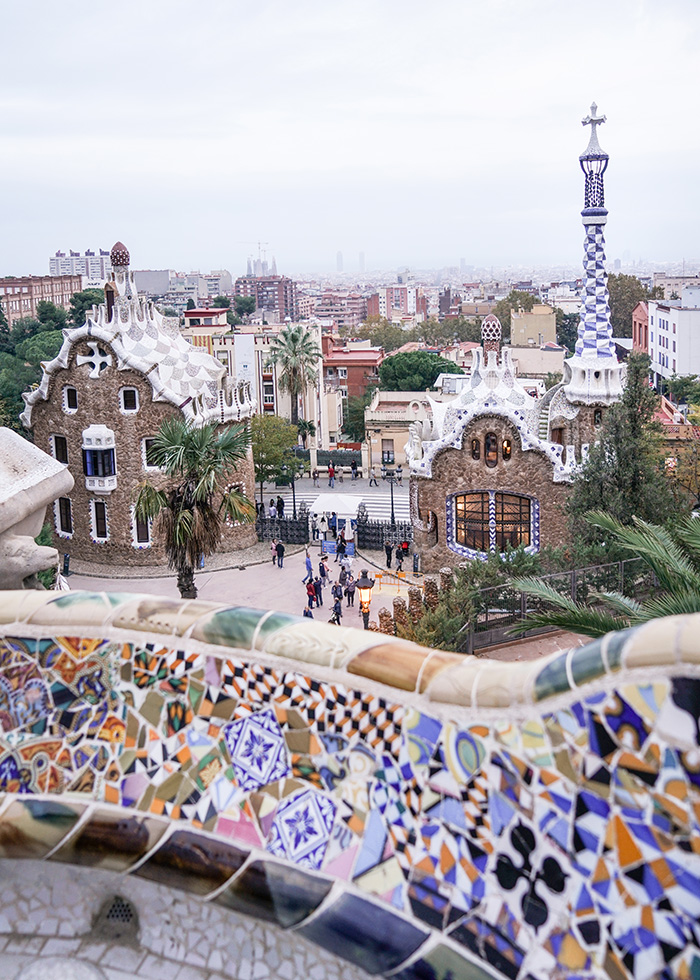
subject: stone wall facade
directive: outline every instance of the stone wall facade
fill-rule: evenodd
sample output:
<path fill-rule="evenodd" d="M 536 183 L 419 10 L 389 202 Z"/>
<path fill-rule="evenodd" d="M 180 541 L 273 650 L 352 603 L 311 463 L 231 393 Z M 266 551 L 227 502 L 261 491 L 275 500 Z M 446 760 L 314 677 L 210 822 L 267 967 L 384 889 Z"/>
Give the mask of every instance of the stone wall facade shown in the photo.
<path fill-rule="evenodd" d="M 567 483 L 553 483 L 552 464 L 543 453 L 534 450 L 522 451 L 520 435 L 508 419 L 495 415 L 483 415 L 474 419 L 464 430 L 461 449 L 448 448 L 435 457 L 431 478 L 410 477 L 417 481 L 419 511 L 423 521 L 427 520 L 429 510 L 436 516 L 436 532 L 415 531 L 415 539 L 421 551 L 422 570 L 433 573 L 446 565 L 454 565 L 465 557 L 450 546 L 446 498 L 454 494 L 485 490 L 528 496 L 539 505 L 538 531 L 540 547 L 547 545 L 559 546 L 566 540 L 566 516 L 564 508 L 569 489 Z M 489 432 L 495 434 L 499 448 L 497 464 L 492 467 L 487 466 L 484 457 L 484 439 Z M 505 439 L 510 440 L 511 458 L 504 461 L 500 449 Z M 472 440 L 478 440 L 480 445 L 479 459 L 472 458 Z"/>
<path fill-rule="evenodd" d="M 146 377 L 134 370 L 117 370 L 115 357 L 108 345 L 100 344 L 99 348 L 113 362 L 104 366 L 95 379 L 91 377 L 91 363 L 78 363 L 81 357 L 91 358 L 93 353 L 85 340 L 72 347 L 67 368 L 56 370 L 50 377 L 48 398 L 37 402 L 31 415 L 35 445 L 56 457 L 55 436 L 63 436 L 67 442 L 68 466 L 76 484 L 70 494 L 73 531 L 69 536 L 60 531 L 58 504 L 46 515 L 54 530 L 54 541 L 59 552 L 80 560 L 134 566 L 162 566 L 165 561 L 164 549 L 156 534 L 152 534 L 150 545 L 136 545 L 133 505 L 139 484 L 147 476 L 157 481 L 159 471 L 145 468 L 145 439 L 154 437 L 161 423 L 179 412 L 170 402 L 154 402 L 151 384 Z M 115 432 L 116 488 L 107 493 L 97 493 L 86 488 L 82 451 L 83 431 L 91 425 L 102 423 Z M 254 525 L 226 529 L 221 548 L 226 551 L 248 547 L 256 541 Z M 240 483 L 251 500 L 254 494 L 254 471 L 250 451 L 247 458 L 231 476 L 231 482 Z M 93 500 L 105 502 L 108 538 L 98 541 L 94 534 Z M 138 409 L 134 411 L 124 411 L 121 392 L 124 388 L 136 389 Z M 65 390 L 70 386 L 77 392 L 77 409 L 67 409 Z"/>

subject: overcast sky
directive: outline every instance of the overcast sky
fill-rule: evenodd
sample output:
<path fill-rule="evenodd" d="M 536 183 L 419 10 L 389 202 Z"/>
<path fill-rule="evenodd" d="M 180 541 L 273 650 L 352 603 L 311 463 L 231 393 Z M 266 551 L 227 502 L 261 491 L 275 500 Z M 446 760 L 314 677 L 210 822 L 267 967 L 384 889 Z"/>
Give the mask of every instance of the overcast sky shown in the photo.
<path fill-rule="evenodd" d="M 465 261 L 475 265 L 581 264 L 583 180 L 577 161 L 589 138 L 580 122 L 594 99 L 609 121 L 599 129 L 600 142 L 611 158 L 606 180 L 608 259 L 629 255 L 651 261 L 698 260 L 700 125 L 700 0 L 238 0 L 4 1 L 0 69 L 0 274 L 46 273 L 49 255 L 58 250 L 110 247 L 119 238 L 128 245 L 135 268 L 228 269 L 239 275 L 259 239 L 283 273 L 334 270 L 338 249 L 350 271 L 364 250 L 368 268 L 435 267 Z"/>

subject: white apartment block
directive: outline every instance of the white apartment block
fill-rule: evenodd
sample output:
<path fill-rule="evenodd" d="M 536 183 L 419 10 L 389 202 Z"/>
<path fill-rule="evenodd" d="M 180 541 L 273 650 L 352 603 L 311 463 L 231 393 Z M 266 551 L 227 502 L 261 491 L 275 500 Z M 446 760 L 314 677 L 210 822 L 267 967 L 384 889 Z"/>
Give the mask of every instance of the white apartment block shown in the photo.
<path fill-rule="evenodd" d="M 67 253 L 58 251 L 49 260 L 49 276 L 80 275 L 92 280 L 105 281 L 112 278 L 112 270 L 109 250 L 87 250 L 83 253 L 71 250 Z"/>
<path fill-rule="evenodd" d="M 672 303 L 648 300 L 649 324 L 649 353 L 654 383 L 657 387 L 674 374 L 683 375 L 700 374 L 700 286 L 685 286 L 682 291 L 682 300 Z"/>

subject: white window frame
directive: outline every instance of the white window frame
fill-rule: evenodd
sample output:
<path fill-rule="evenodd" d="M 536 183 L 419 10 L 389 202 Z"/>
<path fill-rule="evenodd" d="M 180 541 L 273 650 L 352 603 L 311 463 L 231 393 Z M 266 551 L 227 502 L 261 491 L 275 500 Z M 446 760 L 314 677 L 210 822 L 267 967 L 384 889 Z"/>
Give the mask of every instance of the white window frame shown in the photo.
<path fill-rule="evenodd" d="M 75 523 L 73 511 L 73 503 L 72 498 L 66 497 L 70 505 L 71 521 L 72 531 L 68 532 L 61 529 L 60 506 L 60 500 L 64 498 L 57 498 L 54 502 L 54 513 L 56 534 L 60 537 L 68 540 L 72 539 L 75 529 Z"/>
<path fill-rule="evenodd" d="M 74 414 L 78 411 L 79 401 L 77 388 L 73 385 L 65 385 L 62 390 L 62 407 L 65 414 Z M 72 408 L 68 406 L 68 391 L 70 390 L 75 391 L 76 397 L 76 407 Z"/>
<path fill-rule="evenodd" d="M 146 436 L 141 441 L 141 449 L 143 469 L 150 472 L 162 472 L 163 468 L 152 465 L 147 462 L 147 442 L 155 440 L 155 436 Z"/>
<path fill-rule="evenodd" d="M 110 539 L 109 522 L 109 515 L 106 501 L 95 498 L 91 498 L 89 502 L 90 508 L 90 536 L 93 543 L 100 544 L 106 543 Z M 98 537 L 97 532 L 96 504 L 102 504 L 105 509 L 105 527 L 106 537 Z"/>
<path fill-rule="evenodd" d="M 134 415 L 140 410 L 140 401 L 138 389 L 134 386 L 126 386 L 121 388 L 119 393 L 120 403 L 120 413 L 123 415 Z M 125 405 L 124 395 L 126 391 L 133 391 L 136 399 L 136 408 L 127 408 Z"/>
<path fill-rule="evenodd" d="M 130 512 L 131 542 L 134 549 L 139 550 L 144 550 L 152 547 L 153 540 L 152 537 L 152 521 L 147 521 L 148 527 L 149 538 L 147 542 L 141 542 L 137 540 L 137 524 L 135 512 L 135 507 L 131 505 Z"/>

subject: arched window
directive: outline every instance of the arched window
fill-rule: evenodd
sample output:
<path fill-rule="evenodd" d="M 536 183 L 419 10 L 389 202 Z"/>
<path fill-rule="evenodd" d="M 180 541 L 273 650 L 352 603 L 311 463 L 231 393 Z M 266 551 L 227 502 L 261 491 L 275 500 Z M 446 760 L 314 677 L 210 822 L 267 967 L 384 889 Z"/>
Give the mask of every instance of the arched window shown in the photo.
<path fill-rule="evenodd" d="M 484 456 L 485 462 L 488 467 L 494 467 L 497 465 L 498 457 L 498 441 L 496 435 L 493 433 L 489 433 L 485 436 L 484 447 Z"/>
<path fill-rule="evenodd" d="M 480 459 L 480 439 L 472 439 L 471 444 L 471 451 L 472 459 L 476 460 Z"/>
<path fill-rule="evenodd" d="M 512 446 L 510 438 L 504 438 L 502 442 L 502 457 L 504 461 L 510 460 L 512 451 Z"/>

